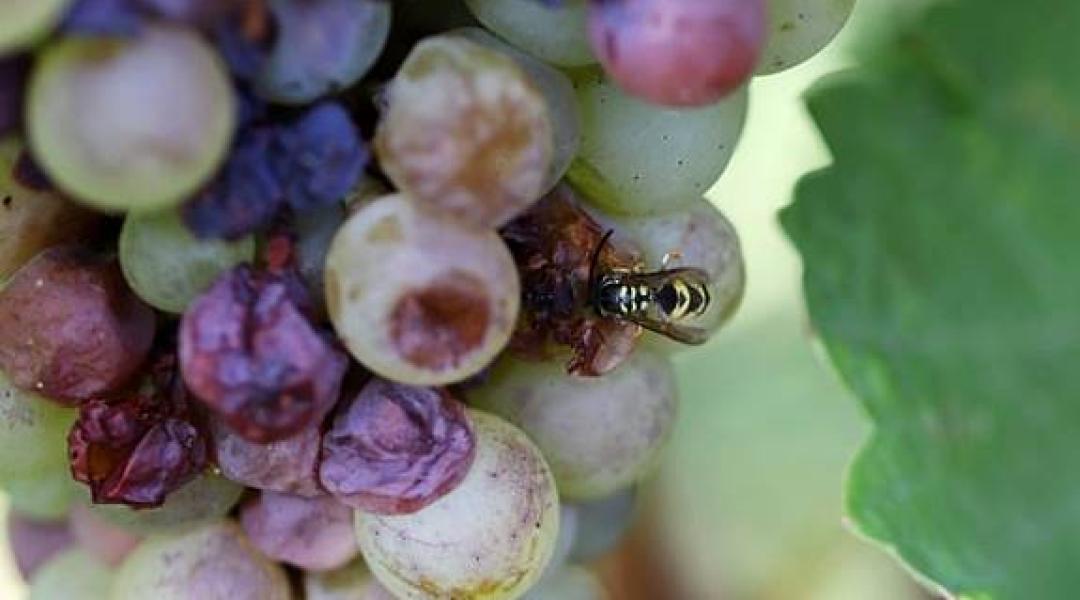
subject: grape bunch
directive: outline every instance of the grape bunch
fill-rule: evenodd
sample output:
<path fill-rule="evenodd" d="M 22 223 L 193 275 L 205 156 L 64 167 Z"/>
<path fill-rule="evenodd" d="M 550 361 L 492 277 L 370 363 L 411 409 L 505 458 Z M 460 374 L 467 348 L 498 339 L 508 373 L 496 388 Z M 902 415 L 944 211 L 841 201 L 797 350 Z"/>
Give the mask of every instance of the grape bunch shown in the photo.
<path fill-rule="evenodd" d="M 32 598 L 368 599 L 381 598 L 600 598 L 606 593 L 585 565 L 613 548 L 634 518 L 638 485 L 658 462 L 678 412 L 671 354 L 709 338 L 733 315 L 746 278 L 736 231 L 704 195 L 731 159 L 746 116 L 749 78 L 794 66 L 823 47 L 848 19 L 851 0 L 15 0 L 0 6 L 0 484 L 10 499 L 9 537 Z"/>

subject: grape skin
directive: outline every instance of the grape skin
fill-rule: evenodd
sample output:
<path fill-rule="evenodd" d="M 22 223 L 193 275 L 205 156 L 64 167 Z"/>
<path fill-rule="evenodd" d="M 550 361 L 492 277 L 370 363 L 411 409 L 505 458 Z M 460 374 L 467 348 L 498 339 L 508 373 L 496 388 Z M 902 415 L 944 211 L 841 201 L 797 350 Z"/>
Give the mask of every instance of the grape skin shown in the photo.
<path fill-rule="evenodd" d="M 690 109 L 666 109 L 650 105 L 627 95 L 601 76 L 594 72 L 577 75 L 575 83 L 583 126 L 581 148 L 566 177 L 588 201 L 614 214 L 643 215 L 678 211 L 701 198 L 723 173 L 741 135 L 748 108 L 748 92 L 744 87 L 713 106 Z"/>
<path fill-rule="evenodd" d="M 175 210 L 157 213 L 131 213 L 125 219 L 119 240 L 119 259 L 126 279 L 133 290 L 145 301 L 160 310 L 180 315 L 193 300 L 210 286 L 220 273 L 238 264 L 254 260 L 255 242 L 252 236 L 233 242 L 196 239 L 186 228 Z"/>
<path fill-rule="evenodd" d="M 553 573 L 541 581 L 537 586 L 524 596 L 522 600 L 605 600 L 608 596 L 598 577 L 582 567 L 576 566 L 567 566 Z"/>
<path fill-rule="evenodd" d="M 141 541 L 141 537 L 106 521 L 92 511 L 87 504 L 79 502 L 73 504 L 69 517 L 70 530 L 80 546 L 84 548 L 94 556 L 112 567 L 118 566 L 124 559 Z"/>
<path fill-rule="evenodd" d="M 475 461 L 464 481 L 451 493 L 425 509 L 409 515 L 381 516 L 356 511 L 357 538 L 366 562 L 383 586 L 400 598 L 450 597 L 489 600 L 516 598 L 537 581 L 551 557 L 559 527 L 558 500 L 552 476 L 540 452 L 522 432 L 494 415 L 472 410 L 468 413 L 477 435 L 478 448 Z"/>
<path fill-rule="evenodd" d="M 631 485 L 649 473 L 671 433 L 677 409 L 676 389 L 672 365 L 664 358 L 638 349 L 625 363 L 603 377 L 591 378 L 568 375 L 558 363 L 528 363 L 509 358 L 502 359 L 492 371 L 487 381 L 468 394 L 472 405 L 493 412 L 522 428 L 540 447 L 552 469 L 564 500 L 590 500 L 604 497 Z"/>
<path fill-rule="evenodd" d="M 395 596 L 391 594 L 375 579 L 361 559 L 335 570 L 326 572 L 305 572 L 304 579 L 304 599 L 309 600 L 395 600 Z"/>
<path fill-rule="evenodd" d="M 101 211 L 156 210 L 174 206 L 208 180 L 227 155 L 236 117 L 232 88 L 224 66 L 215 52 L 195 32 L 167 26 L 151 26 L 131 40 L 93 37 L 67 37 L 47 47 L 37 62 L 29 87 L 27 129 L 35 157 L 60 187 L 78 199 Z"/>
<path fill-rule="evenodd" d="M 33 519 L 13 511 L 8 511 L 7 520 L 7 540 L 15 566 L 24 580 L 28 580 L 48 561 L 71 546 L 75 540 L 66 522 L 62 520 L 47 520 Z"/>
<path fill-rule="evenodd" d="M 594 64 L 596 60 L 590 48 L 586 22 L 586 0 L 565 0 L 557 6 L 545 5 L 535 0 L 465 0 L 473 13 L 487 28 L 516 46 L 541 59 L 561 67 L 577 67 Z"/>
<path fill-rule="evenodd" d="M 323 571 L 341 567 L 358 555 L 358 550 L 352 526 L 352 510 L 329 496 L 310 498 L 272 492 L 263 492 L 242 506 L 239 518 L 242 528 L 255 547 L 272 559 L 308 570 Z"/>
<path fill-rule="evenodd" d="M 819 53 L 839 32 L 847 22 L 854 8 L 855 0 L 768 0 L 770 30 L 769 39 L 756 73 L 762 75 L 774 74 L 798 65 Z"/>
<path fill-rule="evenodd" d="M 229 600 L 290 600 L 290 588 L 284 569 L 261 555 L 244 536 L 236 524 L 224 520 L 173 534 L 150 537 L 126 559 L 115 576 L 109 600 L 187 600 L 197 598 Z"/>
<path fill-rule="evenodd" d="M 328 311 L 340 339 L 358 361 L 382 377 L 412 385 L 442 385 L 466 379 L 483 369 L 507 344 L 517 316 L 521 296 L 516 266 L 504 243 L 494 232 L 472 229 L 422 211 L 401 194 L 377 199 L 353 214 L 337 234 L 328 253 L 325 274 Z"/>
<path fill-rule="evenodd" d="M 638 505 L 638 497 L 636 488 L 629 488 L 608 497 L 589 502 L 577 503 L 572 504 L 577 513 L 578 526 L 577 533 L 570 557 L 572 561 L 584 563 L 594 561 L 615 549 L 634 523 Z"/>

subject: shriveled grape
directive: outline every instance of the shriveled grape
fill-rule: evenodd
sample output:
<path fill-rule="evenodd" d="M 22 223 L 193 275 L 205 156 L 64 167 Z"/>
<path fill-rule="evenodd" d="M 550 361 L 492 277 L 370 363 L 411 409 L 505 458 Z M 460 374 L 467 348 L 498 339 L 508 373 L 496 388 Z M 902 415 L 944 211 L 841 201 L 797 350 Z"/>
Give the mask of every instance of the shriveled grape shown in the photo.
<path fill-rule="evenodd" d="M 256 79 L 256 88 L 260 94 L 273 101 L 290 104 L 303 104 L 350 86 L 359 80 L 372 66 L 386 42 L 390 27 L 391 3 L 380 0 L 271 0 L 269 4 L 277 25 L 277 33 L 272 50 Z"/>
<path fill-rule="evenodd" d="M 386 588 L 400 598 L 460 597 L 491 599 L 515 598 L 529 588 L 540 576 L 552 554 L 558 529 L 558 502 L 554 481 L 540 452 L 521 431 L 497 417 L 478 411 L 468 413 L 476 431 L 478 447 L 475 461 L 464 481 L 451 493 L 425 509 L 409 515 L 385 516 L 357 512 L 356 521 L 358 540 L 367 564 Z"/>
<path fill-rule="evenodd" d="M 583 125 L 581 151 L 568 172 L 568 178 L 589 201 L 606 210 L 626 214 L 652 214 L 676 211 L 698 200 L 718 179 L 725 169 L 741 134 L 748 106 L 747 91 L 744 87 L 713 106 L 688 109 L 671 109 L 653 106 L 625 94 L 599 74 L 575 78 Z"/>
<path fill-rule="evenodd" d="M 701 106 L 714 103 L 743 85 L 752 74 L 766 40 L 766 0 L 598 0 L 589 5 L 589 28 L 593 51 L 614 81 L 631 94 L 655 104 L 678 107 Z"/>
<path fill-rule="evenodd" d="M 402 194 L 375 200 L 352 215 L 337 234 L 328 254 L 325 274 L 328 311 L 341 340 L 362 364 L 385 378 L 415 385 L 439 385 L 463 380 L 482 370 L 507 343 L 518 313 L 520 293 L 517 271 L 507 248 L 494 232 L 472 229 L 422 211 Z"/>
<path fill-rule="evenodd" d="M 287 438 L 320 421 L 337 400 L 347 361 L 334 343 L 314 327 L 305 311 L 307 300 L 286 275 L 254 271 L 245 265 L 222 274 L 210 289 L 190 305 L 180 325 L 179 356 L 184 380 L 193 393 L 238 434 L 252 442 L 267 443 Z"/>
<path fill-rule="evenodd" d="M 308 570 L 323 571 L 342 567 L 359 554 L 352 523 L 353 510 L 327 495 L 311 498 L 272 492 L 263 492 L 242 506 L 239 518 L 242 528 L 255 547 L 272 559 Z"/>
<path fill-rule="evenodd" d="M 50 189 L 38 189 L 22 184 L 15 175 L 16 165 L 24 156 L 23 144 L 15 137 L 0 139 L 0 280 L 5 279 L 20 267 L 44 249 L 68 240 L 92 239 L 100 220 L 97 216 L 69 201 L 57 191 Z"/>
<path fill-rule="evenodd" d="M 177 204 L 209 179 L 227 154 L 235 123 L 235 111 L 231 86 L 221 60 L 195 31 L 157 25 L 146 27 L 139 36 L 128 39 L 71 36 L 49 46 L 37 62 L 29 91 L 27 128 L 35 156 L 60 187 L 95 208 L 114 211 L 163 209 Z"/>
<path fill-rule="evenodd" d="M 358 396 L 340 408 L 331 428 L 324 437 L 319 477 L 325 488 L 346 504 L 372 513 L 385 514 L 400 514 L 416 512 L 452 491 L 466 475 L 475 455 L 475 438 L 463 406 L 445 391 L 398 384 L 374 378 L 366 385 Z"/>
<path fill-rule="evenodd" d="M 445 35 L 426 38 L 415 46 L 389 86 L 389 106 L 380 119 L 375 144 L 381 167 L 397 186 L 417 202 L 479 227 L 499 227 L 540 197 L 550 168 L 552 149 L 552 130 L 547 103 L 522 70 L 509 58 L 498 52 L 457 36 Z"/>
<path fill-rule="evenodd" d="M 155 331 L 155 314 L 128 289 L 117 263 L 77 247 L 66 246 L 47 249 L 15 273 L 0 293 L 0 366 L 15 386 L 40 392 L 49 399 L 64 403 L 76 403 L 115 389 L 127 383 L 141 365 L 149 350 Z"/>
<path fill-rule="evenodd" d="M 856 0 L 768 0 L 769 28 L 768 42 L 757 69 L 757 74 L 770 74 L 779 72 L 800 64 L 820 52 L 841 30 L 853 11 Z"/>
<path fill-rule="evenodd" d="M 254 260 L 255 238 L 249 237 L 233 242 L 196 239 L 183 224 L 178 213 L 174 209 L 155 213 L 135 213 L 127 215 L 119 240 L 119 260 L 125 276 L 134 291 L 144 300 L 160 310 L 181 314 L 191 301 L 211 285 L 220 273 L 238 264 Z"/>
<path fill-rule="evenodd" d="M 564 0 L 557 3 L 532 0 L 466 0 L 473 13 L 487 28 L 516 46 L 543 60 L 559 66 L 570 67 L 587 65 L 597 62 L 590 48 L 588 37 L 585 0 Z"/>
<path fill-rule="evenodd" d="M 150 537 L 128 556 L 116 574 L 110 596 L 110 600 L 143 600 L 150 597 L 159 600 L 217 599 L 240 600 L 290 600 L 289 584 L 282 568 L 259 554 L 233 522 L 221 521 L 181 532 Z"/>
<path fill-rule="evenodd" d="M 72 598 L 83 600 L 107 600 L 113 579 L 113 574 L 106 565 L 83 549 L 73 548 L 60 554 L 49 561 L 37 572 L 30 582 L 29 600 L 52 600 Z"/>
<path fill-rule="evenodd" d="M 67 437 L 73 478 L 90 488 L 92 501 L 101 504 L 120 504 L 140 508 L 160 507 L 166 497 L 198 476 L 206 467 L 210 453 L 208 434 L 203 426 L 201 416 L 180 379 L 174 356 L 170 354 L 155 360 L 151 374 L 137 392 L 129 392 L 107 401 L 95 399 L 80 405 L 78 418 Z"/>
<path fill-rule="evenodd" d="M 569 78 L 557 69 L 508 44 L 480 28 L 464 28 L 452 32 L 485 46 L 502 52 L 514 60 L 525 72 L 547 102 L 548 114 L 552 127 L 553 137 L 552 158 L 547 176 L 542 187 L 543 194 L 549 192 L 564 176 L 580 146 L 581 124 L 574 88 Z"/>
<path fill-rule="evenodd" d="M 75 540 L 65 520 L 46 520 L 34 519 L 10 510 L 7 517 L 7 540 L 16 567 L 24 580 L 31 579 L 38 569 L 55 556 L 71 546 Z"/>
<path fill-rule="evenodd" d="M 313 424 L 295 435 L 278 441 L 264 444 L 249 441 L 234 432 L 218 419 L 213 419 L 211 425 L 218 465 L 224 475 L 232 481 L 258 489 L 313 497 L 323 493 L 318 481 L 317 472 L 321 439 L 319 424 Z"/>
<path fill-rule="evenodd" d="M 77 502 L 72 507 L 69 519 L 70 529 L 79 545 L 100 560 L 113 567 L 118 566 L 123 560 L 141 541 L 141 537 L 121 527 L 104 520 L 85 503 Z"/>
<path fill-rule="evenodd" d="M 561 497 L 568 500 L 585 500 L 603 497 L 630 485 L 648 473 L 655 463 L 672 430 L 677 406 L 674 374 L 670 363 L 664 358 L 639 350 L 614 371 L 600 378 L 587 378 L 567 374 L 557 363 L 526 363 L 508 358 L 496 365 L 486 383 L 469 392 L 469 400 L 474 405 L 499 415 L 522 428 L 542 450 L 555 476 Z"/>
<path fill-rule="evenodd" d="M 243 492 L 243 487 L 220 476 L 207 472 L 169 495 L 163 505 L 157 508 L 136 510 L 123 505 L 91 505 L 90 509 L 104 520 L 137 534 L 185 530 L 194 526 L 223 518 L 239 500 Z"/>

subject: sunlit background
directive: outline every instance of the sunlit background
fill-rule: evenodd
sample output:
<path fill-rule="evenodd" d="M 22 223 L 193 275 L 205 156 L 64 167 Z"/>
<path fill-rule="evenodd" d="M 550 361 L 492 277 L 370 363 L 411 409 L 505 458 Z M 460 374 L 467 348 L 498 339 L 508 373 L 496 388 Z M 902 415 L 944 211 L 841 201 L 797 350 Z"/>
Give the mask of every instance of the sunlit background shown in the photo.
<path fill-rule="evenodd" d="M 861 0 L 851 24 L 830 48 L 799 68 L 753 82 L 749 122 L 733 163 L 710 195 L 740 231 L 750 279 L 742 310 L 729 327 L 706 349 L 682 355 L 677 361 L 682 390 L 682 413 L 663 468 L 643 492 L 645 517 L 622 551 L 601 565 L 615 598 L 653 598 L 798 600 L 899 599 L 927 597 L 881 550 L 858 539 L 842 525 L 843 472 L 868 429 L 857 405 L 817 354 L 810 335 L 801 294 L 799 259 L 777 225 L 776 212 L 789 202 L 793 186 L 802 173 L 827 165 L 829 158 L 799 98 L 816 79 L 849 63 L 851 42 L 872 25 L 886 0 Z M 5 543 L 0 550 L 0 599 L 24 599 L 26 592 L 16 573 Z M 6 513 L 6 503 L 0 497 L 0 513 Z"/>

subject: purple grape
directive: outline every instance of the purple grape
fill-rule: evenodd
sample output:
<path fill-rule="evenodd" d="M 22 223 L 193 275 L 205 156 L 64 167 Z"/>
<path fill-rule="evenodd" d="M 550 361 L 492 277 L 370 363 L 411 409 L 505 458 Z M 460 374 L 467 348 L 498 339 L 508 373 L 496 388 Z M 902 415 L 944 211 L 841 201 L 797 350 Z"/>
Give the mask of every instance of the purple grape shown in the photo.
<path fill-rule="evenodd" d="M 630 93 L 657 104 L 672 106 L 697 106 L 715 103 L 740 86 L 752 75 L 766 40 L 766 8 L 764 0 L 595 0 L 589 6 L 589 27 L 594 52 L 607 72 Z"/>
<path fill-rule="evenodd" d="M 475 438 L 463 406 L 444 391 L 398 384 L 375 378 L 366 385 L 358 396 L 341 408 L 323 442 L 323 458 L 320 468 L 320 478 L 325 488 L 345 503 L 371 513 L 400 514 L 416 512 L 453 490 L 464 477 L 474 457 Z"/>
<path fill-rule="evenodd" d="M 269 159 L 276 134 L 272 127 L 262 126 L 242 132 L 235 144 L 226 166 L 215 181 L 185 206 L 183 215 L 186 224 L 196 236 L 206 238 L 239 239 L 269 224 L 280 209 L 284 193 L 283 186 Z"/>
<path fill-rule="evenodd" d="M 189 228 L 199 237 L 237 239 L 269 225 L 286 206 L 300 212 L 340 202 L 359 181 L 370 155 L 356 128 L 341 105 L 327 102 L 311 108 L 295 121 L 281 125 L 258 125 L 241 133 L 225 169 L 213 183 L 185 207 L 184 218 Z"/>
<path fill-rule="evenodd" d="M 272 156 L 277 172 L 285 185 L 285 198 L 290 207 L 299 212 L 341 201 L 359 181 L 369 156 L 357 129 L 343 108 L 336 103 L 322 103 L 311 108 L 297 121 L 282 128 L 277 137 L 277 148 Z"/>
<path fill-rule="evenodd" d="M 130 36 L 137 34 L 144 21 L 144 17 L 133 0 L 77 0 L 60 27 L 66 33 L 91 35 Z"/>
<path fill-rule="evenodd" d="M 263 492 L 242 507 L 240 515 L 241 526 L 253 544 L 265 555 L 275 560 L 308 570 L 324 571 L 340 567 L 351 561 L 359 553 L 353 528 L 353 511 L 330 496 L 310 498 L 272 492 Z"/>
<path fill-rule="evenodd" d="M 328 338 L 314 328 L 303 310 L 304 301 L 295 297 L 296 288 L 284 276 L 267 273 L 257 273 L 244 265 L 222 274 L 210 290 L 193 302 L 185 313 L 180 326 L 179 355 L 184 379 L 192 392 L 216 413 L 239 435 L 253 442 L 266 443 L 285 439 L 320 421 L 336 402 L 347 365 L 347 359 Z"/>
<path fill-rule="evenodd" d="M 155 331 L 155 314 L 129 290 L 116 260 L 96 256 L 82 248 L 66 246 L 45 250 L 14 274 L 0 293 L 0 366 L 16 386 L 39 393 L 57 402 L 75 404 L 120 388 L 133 377 L 148 353 Z"/>
<path fill-rule="evenodd" d="M 22 578 L 28 581 L 40 567 L 56 555 L 73 544 L 74 539 L 66 521 L 43 521 L 29 518 L 14 512 L 9 512 L 7 522 L 7 534 L 15 564 Z"/>
<path fill-rule="evenodd" d="M 296 435 L 283 440 L 266 444 L 253 443 L 236 434 L 219 420 L 214 419 L 210 425 L 215 445 L 217 463 L 223 474 L 231 480 L 256 489 L 294 494 L 307 497 L 317 496 L 324 493 L 318 483 L 317 473 L 321 435 L 318 425 L 308 427 Z"/>

